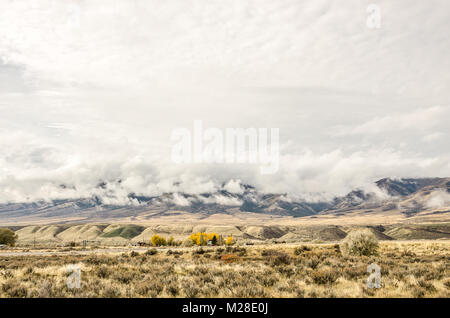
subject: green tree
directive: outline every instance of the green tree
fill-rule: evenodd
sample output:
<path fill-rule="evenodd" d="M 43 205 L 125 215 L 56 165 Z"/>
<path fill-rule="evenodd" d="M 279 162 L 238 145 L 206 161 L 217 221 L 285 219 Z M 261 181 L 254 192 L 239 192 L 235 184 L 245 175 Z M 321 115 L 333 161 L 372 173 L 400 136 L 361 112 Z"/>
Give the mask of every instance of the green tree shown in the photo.
<path fill-rule="evenodd" d="M 212 245 L 217 245 L 217 237 L 215 236 L 214 235 L 212 239 L 211 242 L 212 240 Z"/>
<path fill-rule="evenodd" d="M 5 229 L 0 229 L 0 244 L 5 244 L 10 246 L 14 246 L 18 238 L 18 235 L 15 234 L 15 232 L 7 228 L 3 228 Z"/>

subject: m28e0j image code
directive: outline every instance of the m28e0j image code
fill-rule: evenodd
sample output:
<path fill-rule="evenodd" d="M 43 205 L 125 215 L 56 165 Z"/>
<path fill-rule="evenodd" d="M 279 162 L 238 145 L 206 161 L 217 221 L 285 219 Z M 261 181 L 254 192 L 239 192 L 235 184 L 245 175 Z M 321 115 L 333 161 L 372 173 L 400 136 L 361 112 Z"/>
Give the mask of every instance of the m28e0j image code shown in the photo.
<path fill-rule="evenodd" d="M 225 306 L 218 305 L 214 304 L 208 305 L 210 304 L 192 304 L 191 302 L 182 306 L 182 313 L 209 313 L 211 316 L 218 312 L 235 313 L 260 313 L 266 315 L 268 314 L 268 303 L 260 302 L 227 302 Z"/>

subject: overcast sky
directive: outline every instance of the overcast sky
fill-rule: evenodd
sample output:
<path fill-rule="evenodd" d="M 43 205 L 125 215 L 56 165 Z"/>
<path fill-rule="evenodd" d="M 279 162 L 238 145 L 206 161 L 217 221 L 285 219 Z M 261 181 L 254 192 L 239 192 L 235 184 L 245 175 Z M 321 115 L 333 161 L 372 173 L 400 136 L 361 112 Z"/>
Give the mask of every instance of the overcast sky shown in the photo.
<path fill-rule="evenodd" d="M 450 114 L 450 3 L 446 0 L 345 0 L 220 0 L 174 0 L 158 1 L 136 0 L 0 0 L 0 202 L 89 196 L 99 181 L 123 180 L 121 185 L 110 189 L 119 202 L 130 192 L 152 195 L 167 191 L 201 192 L 213 190 L 231 178 L 252 184 L 264 191 L 288 193 L 309 199 L 343 194 L 357 187 L 368 187 L 381 177 L 450 177 L 449 118 Z M 280 128 L 280 167 L 276 174 L 261 175 L 259 165 L 215 164 L 177 165 L 171 161 L 171 132 L 178 127 L 192 128 L 195 119 L 201 119 L 205 127 Z M 381 15 L 381 28 L 368 28 L 368 3 L 378 4 Z"/>

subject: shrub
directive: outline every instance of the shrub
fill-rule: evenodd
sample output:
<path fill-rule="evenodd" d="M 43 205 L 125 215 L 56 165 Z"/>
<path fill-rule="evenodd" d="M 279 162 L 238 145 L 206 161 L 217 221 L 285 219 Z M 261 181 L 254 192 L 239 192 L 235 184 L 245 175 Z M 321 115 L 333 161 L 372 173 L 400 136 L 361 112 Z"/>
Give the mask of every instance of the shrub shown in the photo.
<path fill-rule="evenodd" d="M 338 244 L 334 244 L 333 247 L 335 253 L 340 254 L 341 254 L 340 245 Z"/>
<path fill-rule="evenodd" d="M 152 236 L 151 241 L 152 245 L 155 246 L 162 246 L 167 245 L 167 244 L 166 240 L 162 237 L 156 234 Z"/>
<path fill-rule="evenodd" d="M 364 267 L 345 267 L 343 270 L 343 275 L 348 279 L 353 280 L 357 279 L 362 276 L 366 275 L 366 268 Z"/>
<path fill-rule="evenodd" d="M 201 255 L 207 253 L 207 251 L 206 251 L 202 248 L 201 247 L 196 250 L 191 253 L 194 254 Z"/>
<path fill-rule="evenodd" d="M 153 255 L 157 254 L 157 250 L 153 248 L 154 249 L 148 249 L 145 253 L 145 255 Z"/>
<path fill-rule="evenodd" d="M 167 245 L 170 246 L 180 246 L 182 243 L 182 241 L 176 240 L 172 237 L 170 237 L 167 242 Z"/>
<path fill-rule="evenodd" d="M 310 249 L 308 246 L 302 245 L 304 246 L 300 246 L 296 248 L 295 249 L 294 251 L 295 255 L 300 255 L 307 251 L 311 251 L 311 247 Z"/>
<path fill-rule="evenodd" d="M 108 267 L 106 266 L 100 266 L 97 270 L 97 276 L 101 278 L 108 278 L 110 274 L 110 271 Z"/>
<path fill-rule="evenodd" d="M 310 268 L 314 270 L 317 268 L 320 263 L 320 259 L 316 257 L 312 257 L 314 258 L 311 258 L 306 261 L 306 265 Z"/>
<path fill-rule="evenodd" d="M 164 286 L 161 282 L 152 280 L 145 280 L 136 284 L 136 291 L 139 295 L 146 296 L 156 297 L 157 296 L 163 291 L 164 287 Z"/>
<path fill-rule="evenodd" d="M 186 284 L 183 285 L 183 290 L 187 298 L 193 298 L 197 297 L 201 290 L 197 287 L 194 285 L 186 283 Z"/>
<path fill-rule="evenodd" d="M 41 285 L 39 290 L 38 293 L 38 297 L 41 298 L 49 298 L 53 296 L 52 284 L 50 282 L 46 281 L 44 281 Z"/>
<path fill-rule="evenodd" d="M 98 265 L 102 263 L 100 259 L 100 258 L 95 255 L 92 255 L 88 257 L 85 261 L 90 265 Z"/>
<path fill-rule="evenodd" d="M 216 250 L 216 254 L 220 254 L 224 252 L 224 249 L 223 248 L 219 248 Z"/>
<path fill-rule="evenodd" d="M 119 282 L 123 284 L 127 284 L 131 282 L 134 279 L 135 273 L 122 271 L 119 271 L 115 273 L 113 278 Z"/>
<path fill-rule="evenodd" d="M 225 243 L 225 244 L 229 246 L 234 244 L 236 242 L 234 241 L 232 236 L 228 237 L 227 236 Z"/>
<path fill-rule="evenodd" d="M 314 282 L 315 283 L 321 285 L 328 284 L 332 284 L 336 281 L 338 277 L 337 273 L 336 273 L 332 271 L 319 270 L 317 271 L 312 272 L 311 276 Z"/>
<path fill-rule="evenodd" d="M 431 283 L 428 282 L 424 280 L 419 280 L 418 282 L 418 286 L 419 286 L 427 291 L 432 293 L 436 291 L 436 290 L 435 286 Z"/>
<path fill-rule="evenodd" d="M 5 292 L 8 297 L 19 298 L 23 298 L 27 296 L 27 290 L 24 285 L 20 283 L 20 281 L 14 279 L 10 279 L 8 280 L 2 284 L 2 291 Z"/>
<path fill-rule="evenodd" d="M 247 253 L 247 251 L 245 247 L 234 247 L 232 250 L 232 252 L 238 254 L 238 256 L 245 256 Z"/>
<path fill-rule="evenodd" d="M 270 250 L 264 250 L 261 252 L 261 256 L 268 257 L 268 262 L 267 260 L 266 264 L 270 264 L 270 266 L 272 266 L 289 265 L 292 261 L 291 257 L 287 254 L 283 252 L 277 250 L 273 250 L 269 249 Z"/>
<path fill-rule="evenodd" d="M 179 288 L 174 284 L 170 284 L 172 285 L 166 286 L 166 288 L 167 292 L 172 296 L 176 296 L 179 292 Z"/>
<path fill-rule="evenodd" d="M 185 247 L 191 247 L 195 244 L 194 243 L 190 238 L 188 239 L 187 239 L 184 241 L 182 245 Z"/>
<path fill-rule="evenodd" d="M 348 255 L 365 256 L 376 255 L 378 250 L 379 245 L 377 240 L 374 234 L 370 230 L 366 229 L 361 229 L 349 233 L 341 243 L 341 249 L 344 254 Z"/>
<path fill-rule="evenodd" d="M 273 266 L 288 265 L 291 263 L 291 259 L 288 254 L 281 252 L 279 252 L 274 255 L 271 255 L 270 260 L 271 265 Z"/>
<path fill-rule="evenodd" d="M 238 255 L 234 254 L 225 254 L 221 256 L 221 260 L 226 263 L 232 263 L 238 261 L 240 259 Z"/>
<path fill-rule="evenodd" d="M 120 291 L 118 289 L 111 286 L 107 286 L 103 291 L 102 296 L 105 298 L 115 298 L 120 297 Z"/>
<path fill-rule="evenodd" d="M 278 281 L 276 277 L 270 275 L 266 275 L 261 278 L 261 282 L 263 286 L 267 287 L 271 287 Z"/>
<path fill-rule="evenodd" d="M 27 297 L 27 288 L 21 284 L 18 286 L 14 287 L 8 292 L 8 296 L 9 296 L 13 298 L 22 298 Z"/>
<path fill-rule="evenodd" d="M 166 254 L 169 255 L 173 255 L 177 256 L 179 255 L 183 255 L 183 251 L 176 251 L 168 250 Z"/>
<path fill-rule="evenodd" d="M 265 250 L 265 249 L 261 251 L 261 256 L 270 256 L 272 252 L 271 250 Z"/>
<path fill-rule="evenodd" d="M 14 246 L 18 238 L 18 235 L 13 231 L 7 228 L 3 228 L 5 229 L 0 229 L 0 244 L 6 244 L 4 245 Z"/>

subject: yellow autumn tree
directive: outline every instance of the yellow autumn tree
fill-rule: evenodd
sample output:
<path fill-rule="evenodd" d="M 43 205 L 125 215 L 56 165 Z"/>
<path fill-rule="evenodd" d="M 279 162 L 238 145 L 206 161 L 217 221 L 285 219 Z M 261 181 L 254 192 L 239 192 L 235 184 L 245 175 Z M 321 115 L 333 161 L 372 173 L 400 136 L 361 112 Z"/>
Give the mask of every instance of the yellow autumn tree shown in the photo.
<path fill-rule="evenodd" d="M 232 236 L 230 236 L 226 238 L 225 243 L 225 244 L 229 246 L 234 244 L 235 242 Z"/>
<path fill-rule="evenodd" d="M 167 244 L 166 240 L 162 237 L 156 234 L 152 236 L 151 241 L 152 245 L 155 246 L 162 246 L 167 245 Z"/>
<path fill-rule="evenodd" d="M 199 233 L 192 233 L 189 238 L 195 244 L 200 246 L 201 245 L 207 245 L 207 242 L 210 240 L 214 242 L 215 242 L 216 245 L 219 244 L 219 235 L 215 233 L 197 232 Z M 203 243 L 202 240 L 202 236 L 203 238 Z"/>

